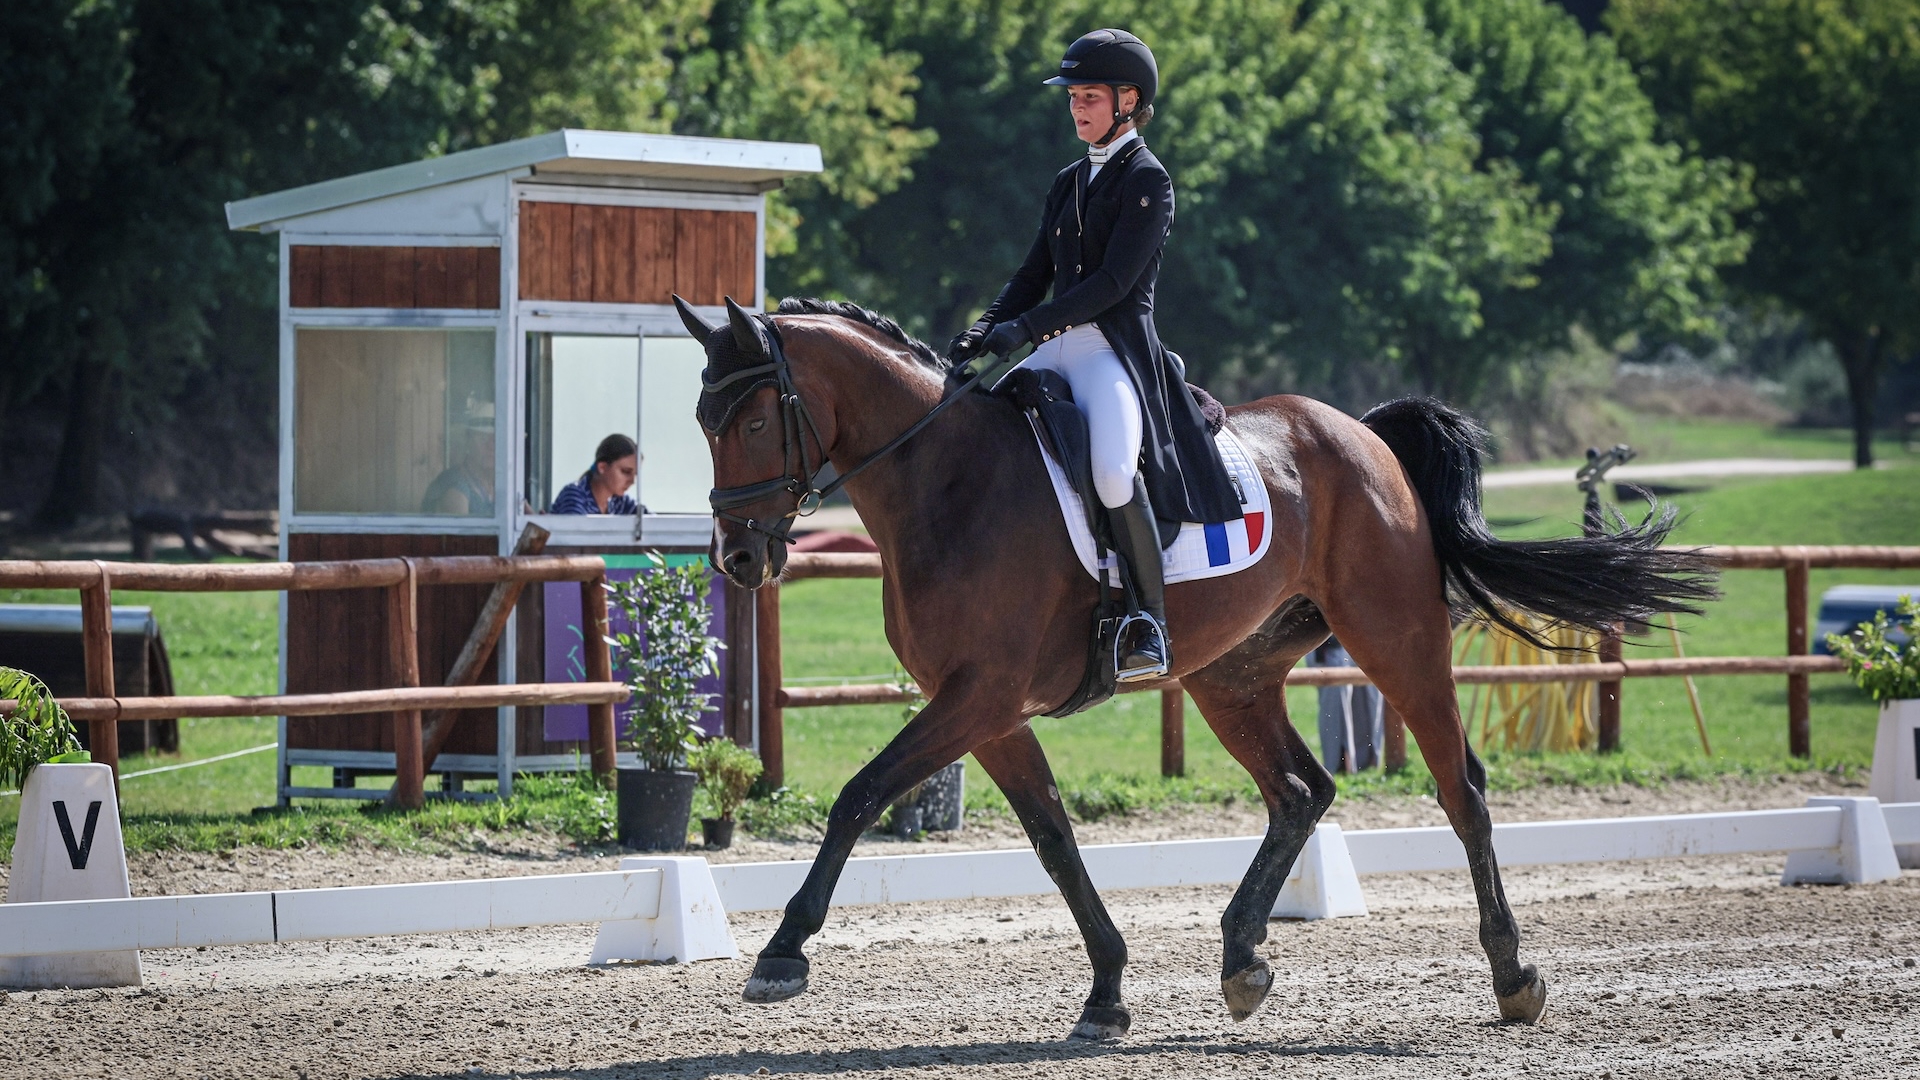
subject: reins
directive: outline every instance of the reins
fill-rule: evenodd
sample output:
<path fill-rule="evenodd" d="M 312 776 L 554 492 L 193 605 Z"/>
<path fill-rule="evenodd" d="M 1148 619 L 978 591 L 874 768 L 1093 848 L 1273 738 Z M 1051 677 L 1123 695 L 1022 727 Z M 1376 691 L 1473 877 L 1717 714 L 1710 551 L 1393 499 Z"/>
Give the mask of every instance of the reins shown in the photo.
<path fill-rule="evenodd" d="M 812 515 L 824 501 L 860 473 L 898 449 L 980 382 L 988 371 L 982 370 L 945 397 L 921 418 L 849 470 L 822 487 L 817 481 L 828 465 L 825 447 L 808 409 L 796 390 L 777 327 L 769 315 L 755 315 L 767 332 L 770 362 L 730 373 L 711 382 L 702 374 L 702 386 L 710 393 L 749 378 L 774 374 L 780 398 L 784 471 L 781 476 L 751 484 L 711 490 L 709 499 L 714 515 L 789 545 L 796 542 L 788 533 L 796 518 Z M 795 496 L 796 506 L 769 526 L 729 511 L 769 498 L 782 492 Z M 819 455 L 820 467 L 808 471 L 806 441 L 810 435 Z"/>

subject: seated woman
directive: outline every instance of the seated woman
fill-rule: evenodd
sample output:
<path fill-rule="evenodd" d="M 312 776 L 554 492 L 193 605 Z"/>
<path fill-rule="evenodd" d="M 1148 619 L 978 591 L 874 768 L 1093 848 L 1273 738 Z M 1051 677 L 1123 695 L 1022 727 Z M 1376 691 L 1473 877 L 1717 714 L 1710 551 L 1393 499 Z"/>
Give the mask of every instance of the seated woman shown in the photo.
<path fill-rule="evenodd" d="M 634 440 L 617 432 L 604 438 L 597 447 L 593 466 L 577 480 L 564 486 L 554 499 L 550 512 L 556 514 L 599 515 L 631 515 L 644 512 L 628 494 L 637 478 L 638 456 Z"/>
<path fill-rule="evenodd" d="M 421 508 L 423 513 L 483 517 L 492 517 L 495 512 L 494 496 L 495 438 L 493 404 L 470 402 L 460 441 L 460 458 L 434 478 L 423 497 Z"/>

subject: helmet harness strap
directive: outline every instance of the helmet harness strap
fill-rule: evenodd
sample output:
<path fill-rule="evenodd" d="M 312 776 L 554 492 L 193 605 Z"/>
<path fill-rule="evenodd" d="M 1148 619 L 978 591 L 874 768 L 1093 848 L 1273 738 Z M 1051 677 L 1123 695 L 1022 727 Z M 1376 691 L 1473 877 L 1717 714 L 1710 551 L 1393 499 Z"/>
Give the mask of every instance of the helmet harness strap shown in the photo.
<path fill-rule="evenodd" d="M 1108 85 L 1113 98 L 1112 122 L 1106 134 L 1094 145 L 1098 147 L 1104 147 L 1110 144 L 1124 125 L 1132 120 L 1138 108 L 1123 113 L 1120 108 L 1120 94 L 1123 87 L 1119 85 Z M 1135 88 L 1137 95 L 1139 88 Z"/>

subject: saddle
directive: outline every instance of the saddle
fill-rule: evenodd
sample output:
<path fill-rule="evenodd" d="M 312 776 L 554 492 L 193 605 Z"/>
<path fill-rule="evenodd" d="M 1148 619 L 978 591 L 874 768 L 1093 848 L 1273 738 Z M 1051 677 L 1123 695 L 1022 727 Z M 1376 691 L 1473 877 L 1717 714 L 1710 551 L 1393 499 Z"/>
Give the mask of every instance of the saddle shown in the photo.
<path fill-rule="evenodd" d="M 1079 498 L 1095 547 L 1095 565 L 1104 560 L 1113 543 L 1107 515 L 1095 491 L 1091 463 L 1091 443 L 1087 419 L 1074 403 L 1068 382 L 1055 371 L 1018 368 L 1001 380 L 992 391 L 1009 399 L 1031 417 L 1051 456 L 1061 467 Z M 1114 660 L 1120 632 L 1127 614 L 1125 602 L 1103 582 L 1092 628 L 1086 666 L 1080 685 L 1065 703 L 1045 715 L 1061 718 L 1089 709 L 1111 698 L 1117 689 Z M 1225 424 L 1225 408 L 1205 390 L 1188 384 L 1205 418 L 1209 435 L 1216 435 Z M 1171 544 L 1179 534 L 1183 523 L 1155 518 L 1163 548 Z"/>

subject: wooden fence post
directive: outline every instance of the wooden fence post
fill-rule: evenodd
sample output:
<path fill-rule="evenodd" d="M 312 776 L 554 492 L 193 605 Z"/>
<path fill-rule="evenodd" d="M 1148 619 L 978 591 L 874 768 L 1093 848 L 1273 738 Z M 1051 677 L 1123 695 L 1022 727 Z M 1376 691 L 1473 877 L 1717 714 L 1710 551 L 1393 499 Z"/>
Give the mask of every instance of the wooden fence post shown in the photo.
<path fill-rule="evenodd" d="M 1407 766 L 1406 733 L 1404 721 L 1395 709 L 1382 698 L 1384 744 L 1382 759 L 1384 772 L 1395 773 L 1405 770 Z"/>
<path fill-rule="evenodd" d="M 1808 655 L 1809 651 L 1808 615 L 1810 562 L 1804 555 L 1789 562 L 1785 569 L 1785 597 L 1787 620 L 1787 655 L 1792 656 Z M 1807 674 L 1789 674 L 1788 681 L 1789 750 L 1792 756 L 1802 758 L 1811 757 L 1810 734 L 1810 680 Z"/>
<path fill-rule="evenodd" d="M 401 580 L 387 589 L 387 620 L 389 664 L 395 685 L 412 689 L 420 684 L 418 649 L 418 585 L 414 560 L 401 559 L 405 569 Z M 401 709 L 392 714 L 395 761 L 395 778 L 390 800 L 405 809 L 420 809 L 424 804 L 424 763 L 422 736 L 422 717 L 419 709 Z"/>
<path fill-rule="evenodd" d="M 103 562 L 95 561 L 98 581 L 81 589 L 84 668 L 88 697 L 110 699 L 116 697 L 112 633 L 111 588 L 107 567 Z M 115 719 L 89 721 L 90 753 L 94 762 L 108 765 L 113 771 L 117 790 L 119 770 L 118 723 Z"/>
<path fill-rule="evenodd" d="M 1600 753 L 1618 752 L 1621 742 L 1621 696 L 1624 682 L 1616 679 L 1597 683 L 1598 705 L 1598 727 L 1597 748 Z M 1618 663 L 1622 658 L 1622 642 L 1618 627 L 1613 627 L 1602 635 L 1598 644 L 1598 658 L 1601 663 Z"/>
<path fill-rule="evenodd" d="M 527 583 L 522 581 L 500 581 L 494 585 L 461 651 L 442 682 L 447 686 L 467 686 L 476 682 L 493 651 Z M 448 710 L 435 710 L 423 717 L 422 734 L 424 768 L 430 769 L 453 732 L 458 714 Z M 533 555 L 541 552 L 550 536 L 548 530 L 529 522 L 524 528 L 513 550 L 515 556 Z"/>
<path fill-rule="evenodd" d="M 606 639 L 609 632 L 608 604 L 605 575 L 601 574 L 581 583 L 583 641 L 586 661 L 586 682 L 611 682 L 612 678 L 610 648 Z M 615 707 L 612 703 L 588 705 L 590 763 L 593 774 L 603 786 L 611 789 L 617 781 Z"/>
<path fill-rule="evenodd" d="M 738 745 L 752 747 L 754 739 L 755 631 L 755 603 L 754 593 L 735 584 L 724 576 L 717 576 L 715 585 L 722 590 L 726 622 L 726 684 L 722 703 L 724 734 Z"/>
<path fill-rule="evenodd" d="M 755 656 L 757 680 L 757 697 L 759 753 L 764 766 L 763 781 L 768 788 L 776 790 L 784 785 L 784 739 L 781 697 L 782 666 L 780 620 L 780 593 L 777 585 L 767 583 L 755 591 Z"/>
<path fill-rule="evenodd" d="M 1161 692 L 1161 770 L 1163 777 L 1175 777 L 1184 776 L 1184 690 L 1178 685 Z"/>

